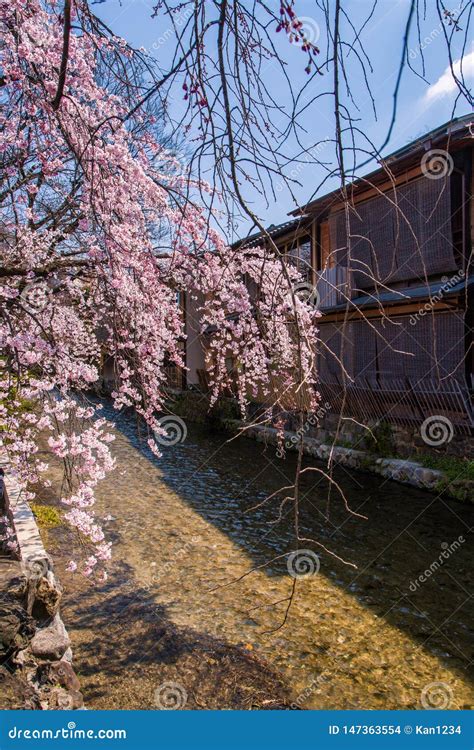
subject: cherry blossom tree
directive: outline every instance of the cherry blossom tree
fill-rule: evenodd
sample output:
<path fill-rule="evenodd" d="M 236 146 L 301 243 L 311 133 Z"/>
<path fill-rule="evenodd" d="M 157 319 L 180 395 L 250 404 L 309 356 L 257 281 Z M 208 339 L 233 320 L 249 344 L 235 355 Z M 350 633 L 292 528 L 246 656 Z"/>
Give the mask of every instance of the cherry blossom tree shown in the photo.
<path fill-rule="evenodd" d="M 376 113 L 376 100 L 368 84 L 371 62 L 363 41 L 365 29 L 379 2 L 356 27 L 342 1 L 314 4 L 314 18 L 302 17 L 298 0 L 275 4 L 237 0 L 158 0 L 153 15 L 157 28 L 170 30 L 172 50 L 165 65 L 114 35 L 83 0 L 0 0 L 2 37 L 0 83 L 0 150 L 1 336 L 3 372 L 0 384 L 2 440 L 31 497 L 46 467 L 37 457 L 42 440 L 64 463 L 63 501 L 68 508 L 67 518 L 85 541 L 85 560 L 71 562 L 87 575 L 102 574 L 111 549 L 94 515 L 94 496 L 98 481 L 115 466 L 109 449 L 110 429 L 86 394 L 97 384 L 104 356 L 114 358 L 116 373 L 115 408 L 133 407 L 148 428 L 150 445 L 154 451 L 166 395 L 166 364 L 182 365 L 183 319 L 175 296 L 182 291 L 204 300 L 200 312 L 202 330 L 210 328 L 211 401 L 231 384 L 225 358 L 232 355 L 240 362 L 235 377 L 242 412 L 257 393 L 297 411 L 302 426 L 306 411 L 317 408 L 315 357 L 317 313 L 294 292 L 303 277 L 284 260 L 251 204 L 247 188 L 273 203 L 282 181 L 296 207 L 295 179 L 287 167 L 305 165 L 321 176 L 314 192 L 336 177 L 348 212 L 351 200 L 347 186 L 364 164 L 380 157 L 395 124 L 400 83 L 408 67 L 424 78 L 423 33 L 426 4 L 416 0 L 409 3 L 389 126 L 380 143 L 372 143 L 359 124 L 360 106 L 354 99 L 354 81 L 362 81 L 365 97 Z M 447 59 L 461 97 L 471 98 L 461 65 L 456 63 L 468 41 L 472 4 L 463 0 L 454 12 L 436 1 Z M 303 115 L 329 98 L 334 122 L 323 145 L 300 127 Z M 264 235 L 264 247 L 230 247 L 228 241 L 236 211 Z M 293 495 L 296 539 L 299 543 L 298 508 L 303 445 L 300 439 Z M 175 133 L 185 133 L 190 148 L 189 165 L 176 156 Z M 296 46 L 301 64 L 301 77 L 288 75 L 287 56 Z M 169 102 L 179 96 L 184 104 L 180 121 L 171 119 Z"/>
<path fill-rule="evenodd" d="M 310 385 L 312 405 L 316 403 L 314 384 L 314 348 L 316 313 L 292 292 L 301 277 L 296 269 L 287 268 L 270 249 L 231 250 L 199 200 L 203 194 L 217 199 L 211 186 L 193 177 L 176 158 L 163 133 L 162 104 L 149 94 L 165 81 L 149 58 L 107 30 L 83 0 L 0 0 L 2 34 L 0 152 L 2 170 L 0 228 L 1 258 L 0 272 L 2 364 L 0 414 L 2 443 L 31 500 L 47 466 L 38 456 L 43 441 L 64 464 L 61 500 L 67 507 L 65 518 L 80 534 L 85 550 L 84 559 L 71 561 L 70 569 L 103 578 L 111 550 L 93 510 L 97 483 L 115 466 L 109 447 L 112 437 L 100 408 L 86 397 L 99 379 L 104 356 L 114 358 L 117 385 L 112 395 L 115 408 L 132 407 L 148 427 L 150 448 L 160 454 L 154 437 L 163 431 L 159 421 L 166 395 L 166 364 L 184 365 L 180 344 L 184 335 L 182 314 L 176 302 L 177 290 L 202 295 L 202 327 L 214 326 L 212 400 L 229 385 L 225 353 L 235 354 L 240 361 L 237 384 L 242 413 L 255 392 L 268 393 L 273 377 L 278 377 L 290 394 Z M 258 295 L 250 295 L 248 278 L 257 284 Z M 173 72 L 183 63 L 177 59 Z"/>

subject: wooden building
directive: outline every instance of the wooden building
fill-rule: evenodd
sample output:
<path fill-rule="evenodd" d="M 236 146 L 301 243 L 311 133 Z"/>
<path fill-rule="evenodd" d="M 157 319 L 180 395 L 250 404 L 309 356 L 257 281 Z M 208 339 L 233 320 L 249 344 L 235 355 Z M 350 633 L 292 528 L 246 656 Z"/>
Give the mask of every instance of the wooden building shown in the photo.
<path fill-rule="evenodd" d="M 334 412 L 358 419 L 381 419 L 404 425 L 418 425 L 432 414 L 445 415 L 458 433 L 470 433 L 474 426 L 472 399 L 473 387 L 473 315 L 474 277 L 472 252 L 474 231 L 473 190 L 474 123 L 465 116 L 441 126 L 386 158 L 377 170 L 292 212 L 290 220 L 267 229 L 274 243 L 303 274 L 322 313 L 317 368 L 322 400 L 330 403 Z M 236 247 L 262 244 L 262 235 L 254 235 L 237 242 Z"/>

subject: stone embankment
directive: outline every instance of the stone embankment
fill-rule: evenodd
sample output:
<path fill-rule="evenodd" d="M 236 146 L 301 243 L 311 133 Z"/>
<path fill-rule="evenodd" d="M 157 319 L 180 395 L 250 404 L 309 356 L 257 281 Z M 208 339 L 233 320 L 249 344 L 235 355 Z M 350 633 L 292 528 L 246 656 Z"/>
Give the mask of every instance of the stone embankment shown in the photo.
<path fill-rule="evenodd" d="M 55 575 L 51 559 L 45 550 L 34 516 L 14 477 L 10 472 L 5 456 L 0 453 L 0 466 L 4 467 L 6 492 L 2 502 L 3 538 L 9 541 L 9 554 L 0 555 L 0 684 L 0 709 L 76 709 L 84 707 L 79 681 L 72 667 L 72 654 L 69 637 L 60 615 L 61 587 Z"/>
<path fill-rule="evenodd" d="M 373 430 L 357 429 L 341 429 L 339 437 L 346 445 L 333 444 L 339 420 L 329 413 L 321 420 L 325 427 L 308 425 L 308 430 L 303 433 L 303 448 L 305 454 L 326 462 L 330 458 L 332 462 L 352 469 L 370 472 L 385 478 L 465 502 L 474 502 L 474 481 L 468 477 L 467 464 L 465 473 L 461 470 L 455 479 L 451 478 L 441 469 L 429 468 L 423 465 L 423 454 L 437 455 L 416 435 L 416 431 L 389 425 L 390 445 L 378 447 L 380 451 L 393 451 L 394 456 L 377 454 L 377 446 L 370 448 L 367 436 Z M 278 453 L 278 431 L 270 426 L 246 424 L 238 419 L 236 400 L 223 398 L 210 410 L 208 395 L 197 392 L 183 391 L 175 394 L 169 403 L 169 410 L 186 420 L 241 433 L 246 437 L 277 446 Z M 461 437 L 443 447 L 450 448 L 456 442 L 457 450 L 446 450 L 445 456 L 461 462 L 464 457 L 473 455 L 473 437 Z M 287 429 L 284 433 L 284 451 L 296 451 L 299 440 L 297 432 Z M 412 460 L 413 456 L 420 460 Z"/>
<path fill-rule="evenodd" d="M 356 470 L 362 470 L 377 474 L 385 478 L 422 489 L 434 492 L 444 492 L 449 496 L 462 501 L 474 502 L 474 480 L 460 479 L 451 482 L 443 471 L 427 468 L 421 464 L 414 461 L 397 458 L 388 458 L 375 455 L 367 451 L 323 443 L 314 438 L 303 436 L 303 453 L 326 462 L 330 459 L 334 463 Z M 268 444 L 278 446 L 278 434 L 276 429 L 268 426 L 246 425 L 238 421 L 234 420 L 227 423 L 230 428 L 241 431 L 244 436 Z M 297 450 L 299 439 L 296 433 L 285 431 L 283 443 L 285 451 Z"/>

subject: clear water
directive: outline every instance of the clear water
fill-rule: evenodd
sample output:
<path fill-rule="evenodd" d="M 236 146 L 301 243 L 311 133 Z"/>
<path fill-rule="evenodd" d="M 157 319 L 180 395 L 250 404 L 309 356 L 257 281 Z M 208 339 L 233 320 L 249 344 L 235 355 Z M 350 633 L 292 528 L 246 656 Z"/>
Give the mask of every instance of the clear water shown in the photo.
<path fill-rule="evenodd" d="M 268 669 L 280 672 L 294 699 L 305 708 L 423 708 L 422 694 L 441 707 L 460 708 L 472 705 L 473 693 L 468 671 L 474 657 L 469 597 L 473 578 L 469 544 L 474 513 L 473 508 L 365 474 L 337 470 L 334 475 L 355 508 L 369 517 L 367 521 L 349 516 L 334 491 L 331 499 L 329 521 L 325 518 L 328 483 L 319 473 L 307 473 L 302 482 L 301 531 L 357 566 L 354 570 L 325 553 L 320 554 L 320 573 L 297 581 L 296 594 L 285 625 L 281 628 L 287 601 L 293 581 L 287 571 L 285 559 L 270 560 L 294 548 L 292 504 L 288 504 L 277 524 L 281 496 L 251 512 L 245 511 L 293 480 L 294 456 L 278 461 L 273 448 L 242 438 L 229 443 L 226 435 L 189 425 L 185 442 L 163 450 L 163 457 L 157 460 L 140 441 L 133 417 L 117 416 L 106 406 L 107 416 L 116 419 L 116 439 L 112 446 L 118 469 L 101 485 L 98 514 L 114 517 L 104 524 L 115 545 L 109 582 L 96 588 L 63 571 L 70 553 L 63 548 L 77 543 L 62 529 L 51 533 L 50 543 L 56 548 L 56 564 L 66 589 L 63 615 L 73 641 L 75 663 L 90 708 L 153 708 L 155 689 L 165 677 L 183 684 L 197 707 L 207 676 L 182 666 L 205 637 L 211 643 L 239 644 L 268 663 Z M 412 582 L 460 535 L 466 540 L 415 593 L 409 590 Z M 175 630 L 175 638 L 163 637 L 163 621 Z M 435 696 L 437 682 L 444 684 Z M 256 571 L 236 581 L 254 567 Z"/>

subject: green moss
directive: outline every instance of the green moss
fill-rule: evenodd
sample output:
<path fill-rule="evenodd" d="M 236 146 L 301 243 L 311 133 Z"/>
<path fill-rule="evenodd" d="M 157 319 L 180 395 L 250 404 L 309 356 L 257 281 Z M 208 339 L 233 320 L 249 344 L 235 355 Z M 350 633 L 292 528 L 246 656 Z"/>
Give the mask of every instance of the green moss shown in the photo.
<path fill-rule="evenodd" d="M 384 457 L 396 457 L 396 450 L 391 425 L 388 423 L 380 422 L 372 428 L 371 432 L 368 433 L 366 440 L 367 451 L 373 454 Z"/>
<path fill-rule="evenodd" d="M 415 459 L 426 468 L 442 471 L 447 477 L 449 481 L 454 481 L 458 479 L 469 480 L 474 480 L 474 460 L 467 460 L 448 455 L 444 456 L 432 454 L 420 454 Z"/>
<path fill-rule="evenodd" d="M 222 423 L 223 423 L 229 420 L 234 420 L 240 418 L 240 411 L 237 403 L 234 399 L 221 397 L 212 408 L 209 413 L 211 419 L 214 419 Z"/>
<path fill-rule="evenodd" d="M 214 429 L 219 428 L 223 428 L 232 420 L 239 419 L 240 415 L 238 405 L 235 399 L 231 398 L 222 397 L 209 409 L 209 397 L 205 394 L 196 393 L 191 391 L 186 391 L 177 395 L 166 404 L 170 412 L 190 421 L 209 425 Z"/>
<path fill-rule="evenodd" d="M 39 526 L 45 528 L 53 528 L 61 525 L 62 521 L 60 513 L 53 507 L 36 503 L 31 503 L 31 508 Z"/>
<path fill-rule="evenodd" d="M 452 483 L 447 479 L 443 479 L 435 485 L 435 492 L 440 495 L 446 492 L 448 496 L 462 502 L 473 502 L 472 493 L 472 488 L 463 485 L 462 481 L 458 483 Z"/>
<path fill-rule="evenodd" d="M 336 446 L 341 447 L 348 449 L 353 449 L 354 445 L 352 441 L 343 439 L 338 439 L 335 443 Z"/>
<path fill-rule="evenodd" d="M 374 466 L 374 460 L 372 456 L 371 456 L 366 455 L 361 458 L 360 463 L 360 467 L 367 470 L 372 470 Z"/>

